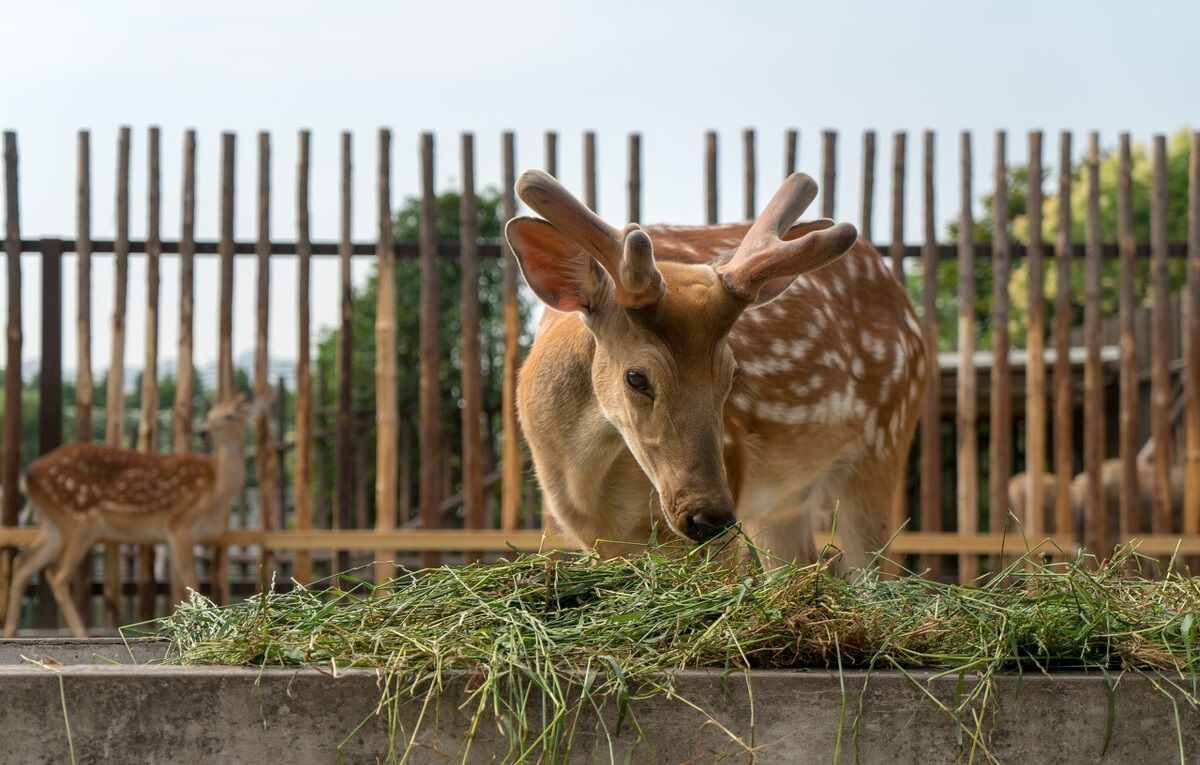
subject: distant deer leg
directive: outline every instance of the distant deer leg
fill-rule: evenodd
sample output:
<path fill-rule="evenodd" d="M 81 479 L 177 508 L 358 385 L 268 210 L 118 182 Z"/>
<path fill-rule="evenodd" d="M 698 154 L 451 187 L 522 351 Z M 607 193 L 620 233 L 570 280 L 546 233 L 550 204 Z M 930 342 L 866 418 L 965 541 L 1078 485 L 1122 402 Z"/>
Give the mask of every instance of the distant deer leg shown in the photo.
<path fill-rule="evenodd" d="M 69 584 L 80 562 L 90 549 L 94 540 L 82 534 L 67 535 L 64 547 L 48 579 L 55 599 L 66 622 L 73 635 L 79 638 L 87 638 L 86 628 L 71 596 Z"/>
<path fill-rule="evenodd" d="M 20 616 L 21 600 L 25 587 L 33 574 L 47 566 L 58 554 L 62 546 L 60 535 L 55 527 L 47 525 L 42 528 L 32 545 L 21 553 L 14 563 L 14 569 L 10 589 L 8 594 L 7 609 L 3 635 L 7 638 L 16 634 Z"/>
<path fill-rule="evenodd" d="M 194 544 L 191 534 L 175 531 L 169 531 L 167 539 L 172 569 L 174 575 L 171 579 L 172 607 L 187 597 L 187 588 L 198 590 L 195 559 L 193 548 Z"/>

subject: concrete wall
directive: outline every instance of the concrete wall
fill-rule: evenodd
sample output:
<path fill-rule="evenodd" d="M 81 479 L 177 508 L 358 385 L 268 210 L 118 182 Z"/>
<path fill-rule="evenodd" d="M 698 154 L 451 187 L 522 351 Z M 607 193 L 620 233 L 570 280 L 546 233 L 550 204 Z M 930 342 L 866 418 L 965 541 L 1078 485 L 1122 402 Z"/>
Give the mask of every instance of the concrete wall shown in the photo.
<path fill-rule="evenodd" d="M 342 762 L 373 762 L 387 750 L 387 718 L 374 715 L 380 691 L 374 671 L 348 671 L 337 678 L 318 672 L 216 667 L 191 668 L 126 665 L 77 665 L 50 671 L 27 665 L 0 666 L 0 763 L 57 763 L 70 761 L 62 704 L 65 697 L 77 762 L 270 762 L 285 758 L 288 764 L 335 762 L 340 741 Z M 758 763 L 832 763 L 843 698 L 846 702 L 841 751 L 844 762 L 873 763 L 948 763 L 968 760 L 970 740 L 911 680 L 897 673 L 846 673 L 844 697 L 836 673 L 766 671 L 752 673 L 754 724 L 752 728 L 745 676 L 707 672 L 682 672 L 677 681 L 681 694 L 705 707 L 716 720 L 754 745 Z M 1099 761 L 1108 719 L 1105 679 L 1097 675 L 999 677 L 987 745 L 998 762 L 1090 763 Z M 705 717 L 681 703 L 660 698 L 633 705 L 645 738 L 639 743 L 628 724 L 616 738 L 615 760 L 642 763 L 751 762 L 748 754 Z M 1118 689 L 1108 762 L 1160 763 L 1179 760 L 1172 705 L 1143 677 L 1126 676 Z M 466 677 L 453 678 L 442 701 L 427 711 L 410 763 L 458 762 L 470 711 L 458 709 Z M 609 762 L 608 746 L 593 722 L 581 722 L 572 750 L 572 762 Z M 500 761 L 505 743 L 487 717 L 477 732 L 469 762 Z M 1200 755 L 1200 713 L 1182 706 L 1184 743 L 1191 763 Z M 916 676 L 942 704 L 952 705 L 957 679 Z M 421 704 L 412 702 L 402 707 L 400 741 L 410 735 Z M 605 714 L 610 729 L 615 721 L 615 704 Z M 861 694 L 862 717 L 854 734 Z M 974 761 L 988 761 L 978 750 Z"/>

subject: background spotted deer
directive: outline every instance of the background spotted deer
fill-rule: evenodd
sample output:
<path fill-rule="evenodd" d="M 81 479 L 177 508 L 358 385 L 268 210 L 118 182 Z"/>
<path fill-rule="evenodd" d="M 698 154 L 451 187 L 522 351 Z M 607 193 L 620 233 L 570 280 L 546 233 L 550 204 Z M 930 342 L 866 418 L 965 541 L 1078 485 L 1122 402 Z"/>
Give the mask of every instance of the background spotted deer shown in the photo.
<path fill-rule="evenodd" d="M 836 509 L 844 564 L 859 567 L 884 540 L 887 508 L 899 487 L 928 372 L 927 355 L 914 311 L 905 291 L 870 243 L 859 240 L 853 226 L 824 219 L 792 225 L 817 194 L 816 182 L 801 173 L 789 176 L 755 223 L 694 227 L 628 225 L 622 231 L 604 223 L 546 173 L 528 171 L 516 184 L 520 198 L 545 219 L 516 218 L 505 231 L 528 284 L 548 308 L 519 378 L 518 407 L 548 512 L 577 544 L 611 556 L 646 543 L 659 516 L 676 535 L 698 542 L 713 537 L 738 520 L 755 543 L 781 559 L 814 560 L 814 535 Z"/>
<path fill-rule="evenodd" d="M 269 406 L 270 396 L 248 402 L 242 396 L 214 406 L 205 423 L 214 445 L 214 454 L 149 454 L 92 443 L 69 443 L 31 463 L 24 483 L 30 504 L 38 510 L 41 530 L 35 542 L 16 559 L 8 597 L 4 636 L 14 636 L 19 619 L 21 596 L 32 574 L 53 563 L 48 581 L 69 628 L 76 636 L 85 637 L 87 633 L 68 591 L 69 579 L 85 553 L 98 541 L 145 544 L 167 542 L 175 577 L 172 595 L 177 603 L 186 587 L 197 587 L 193 545 L 214 538 L 226 530 L 233 497 L 241 492 L 245 479 L 244 440 L 245 426 Z"/>

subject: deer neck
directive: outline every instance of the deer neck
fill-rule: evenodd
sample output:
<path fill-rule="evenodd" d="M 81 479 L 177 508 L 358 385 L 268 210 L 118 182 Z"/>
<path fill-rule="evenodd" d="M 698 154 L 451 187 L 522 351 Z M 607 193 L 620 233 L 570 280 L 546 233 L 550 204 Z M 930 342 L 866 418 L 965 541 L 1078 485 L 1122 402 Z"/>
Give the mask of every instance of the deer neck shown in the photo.
<path fill-rule="evenodd" d="M 216 470 L 215 493 L 218 501 L 224 504 L 227 508 L 231 499 L 242 491 L 245 480 L 245 466 L 242 442 L 239 437 L 237 441 L 227 440 L 219 441 L 216 445 L 214 457 Z"/>

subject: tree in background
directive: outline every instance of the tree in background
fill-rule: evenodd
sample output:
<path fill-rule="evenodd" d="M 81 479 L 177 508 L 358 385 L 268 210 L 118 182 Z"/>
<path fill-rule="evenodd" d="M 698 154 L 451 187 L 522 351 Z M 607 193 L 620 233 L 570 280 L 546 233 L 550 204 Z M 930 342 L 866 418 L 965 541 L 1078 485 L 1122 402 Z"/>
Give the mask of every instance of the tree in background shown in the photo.
<path fill-rule="evenodd" d="M 1167 227 L 1169 242 L 1186 241 L 1187 229 L 1188 171 L 1191 130 L 1185 127 L 1169 137 L 1167 149 Z M 1152 184 L 1152 159 L 1148 142 L 1134 142 L 1131 149 L 1133 231 L 1137 243 L 1150 242 L 1150 200 Z M 1058 276 L 1053 261 L 1053 247 L 1058 231 L 1057 173 L 1044 167 L 1043 239 L 1046 259 L 1045 277 L 1047 326 L 1053 326 L 1054 300 Z M 1119 151 L 1115 148 L 1102 149 L 1100 160 L 1100 217 L 1102 242 L 1117 241 L 1117 198 Z M 938 307 L 942 350 L 956 348 L 958 264 L 954 259 L 938 264 Z M 1029 230 L 1028 205 L 1029 173 L 1027 164 L 1014 164 L 1008 170 L 1009 233 L 1011 242 L 1028 243 Z M 1025 343 L 1029 300 L 1027 262 L 1014 260 L 1009 287 L 1011 341 L 1018 346 Z M 980 331 L 979 348 L 990 348 L 993 277 L 990 260 L 976 259 L 977 319 Z M 1072 194 L 1070 200 L 1073 242 L 1086 241 L 1087 187 L 1086 168 L 1082 161 L 1072 165 Z M 1111 258 L 1102 264 L 1101 305 L 1104 315 L 1116 314 L 1119 296 L 1119 263 Z M 992 213 L 993 192 L 980 196 L 980 213 L 974 222 L 973 238 L 977 242 L 990 243 L 996 226 Z M 1078 259 L 1072 262 L 1073 326 L 1082 325 L 1083 311 L 1085 261 Z M 1145 306 L 1149 297 L 1149 261 L 1139 258 L 1135 268 L 1135 302 Z M 1172 290 L 1177 290 L 1184 281 L 1184 262 L 1168 262 Z M 907 285 L 915 302 L 919 302 L 922 276 L 910 274 Z M 948 238 L 957 242 L 958 219 L 949 223 Z"/>
<path fill-rule="evenodd" d="M 405 259 L 396 263 L 396 322 L 397 392 L 401 431 L 400 457 L 401 463 L 401 514 L 409 511 L 417 492 L 416 448 L 418 432 L 420 265 L 416 259 Z M 449 494 L 460 486 L 461 402 L 461 338 L 460 271 L 456 259 L 439 259 L 440 373 L 442 426 Z M 485 472 L 495 466 L 502 399 L 503 322 L 502 261 L 483 257 L 479 270 L 480 323 L 485 423 Z M 375 333 L 377 273 L 372 273 L 364 287 L 355 290 L 352 299 L 352 406 L 363 427 L 356 446 L 369 450 L 365 463 L 368 476 L 356 476 L 356 483 L 374 483 Z M 492 187 L 477 195 L 480 239 L 496 241 L 501 237 L 500 192 Z M 437 198 L 436 233 L 440 241 L 458 241 L 461 194 L 450 190 Z M 417 241 L 420 221 L 420 198 L 408 197 L 396 213 L 392 236 L 397 241 Z M 323 331 L 319 343 L 317 363 L 335 371 L 339 330 Z M 335 395 L 318 393 L 321 407 L 336 407 Z M 333 461 L 332 449 L 318 449 L 318 463 Z M 525 328 L 530 306 L 520 303 L 521 326 Z M 318 474 L 323 470 L 332 475 L 333 465 L 318 464 Z M 520 343 L 526 349 L 531 338 L 523 331 Z M 373 501 L 373 492 L 367 492 L 368 501 Z"/>

